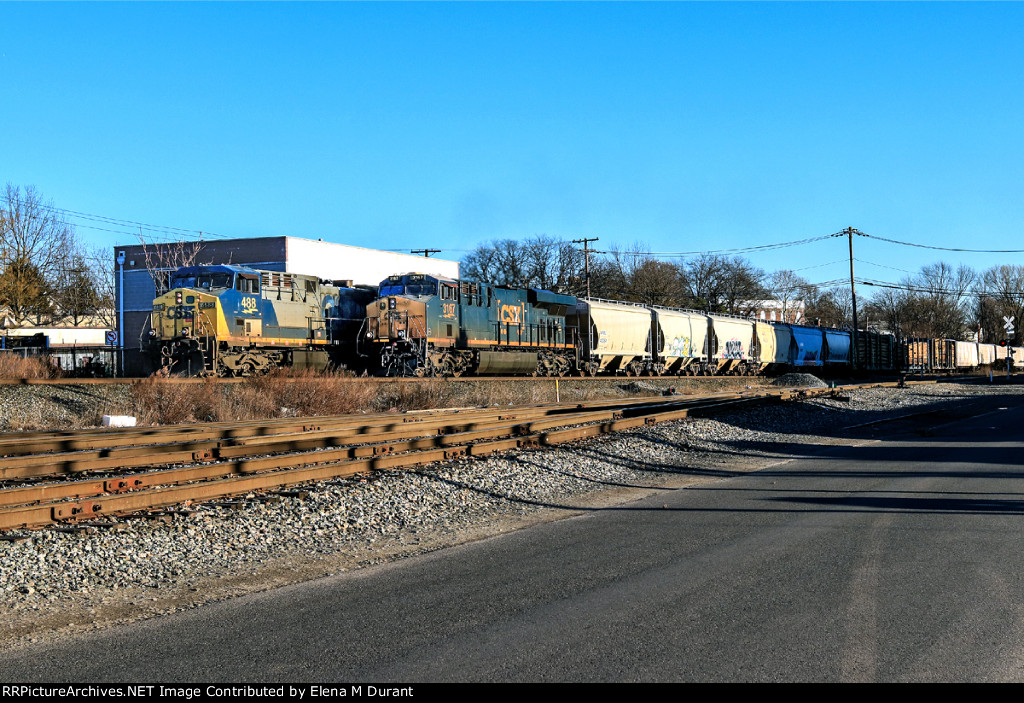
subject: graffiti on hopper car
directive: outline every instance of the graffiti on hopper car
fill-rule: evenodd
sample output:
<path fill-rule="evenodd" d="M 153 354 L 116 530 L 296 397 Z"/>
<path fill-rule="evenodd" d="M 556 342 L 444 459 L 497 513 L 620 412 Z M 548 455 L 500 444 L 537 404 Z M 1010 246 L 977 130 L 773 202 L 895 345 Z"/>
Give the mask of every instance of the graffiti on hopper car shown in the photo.
<path fill-rule="evenodd" d="M 725 342 L 725 351 L 723 355 L 724 359 L 744 359 L 743 345 L 742 340 L 729 340 Z"/>

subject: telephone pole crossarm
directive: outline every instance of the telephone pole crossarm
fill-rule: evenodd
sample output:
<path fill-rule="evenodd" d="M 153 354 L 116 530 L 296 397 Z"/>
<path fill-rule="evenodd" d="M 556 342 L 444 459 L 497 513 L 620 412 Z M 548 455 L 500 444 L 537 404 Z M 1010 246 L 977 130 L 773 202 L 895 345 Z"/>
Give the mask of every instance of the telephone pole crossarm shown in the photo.
<path fill-rule="evenodd" d="M 582 244 L 584 248 L 585 264 L 586 297 L 589 299 L 591 297 L 590 282 L 589 257 L 590 252 L 589 247 L 589 243 L 599 241 L 599 238 L 585 238 L 578 240 L 572 240 L 573 243 Z"/>

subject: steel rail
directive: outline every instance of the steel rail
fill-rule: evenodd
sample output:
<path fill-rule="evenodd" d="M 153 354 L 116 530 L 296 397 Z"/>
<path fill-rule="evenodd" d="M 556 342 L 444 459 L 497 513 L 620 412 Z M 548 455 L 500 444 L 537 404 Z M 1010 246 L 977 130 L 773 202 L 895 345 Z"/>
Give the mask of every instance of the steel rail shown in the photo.
<path fill-rule="evenodd" d="M 363 433 L 374 431 L 386 426 L 399 427 L 412 423 L 425 423 L 433 416 L 457 414 L 462 417 L 494 414 L 495 407 L 413 411 L 399 416 L 389 413 L 275 419 L 243 422 L 197 423 L 160 427 L 146 427 L 84 430 L 80 432 L 58 432 L 56 436 L 47 432 L 0 434 L 0 466 L 4 466 L 4 458 L 51 452 L 61 453 L 91 450 L 101 452 L 122 447 L 134 447 L 144 444 L 169 444 L 175 442 L 208 442 L 237 441 L 244 438 L 265 437 L 296 433 L 308 433 L 346 427 L 360 428 Z M 607 399 L 548 404 L 511 406 L 498 412 L 512 418 L 531 409 L 544 414 L 572 412 L 583 408 L 620 407 L 649 402 L 649 397 L 621 399 Z M 703 396 L 667 396 L 672 397 L 709 397 Z"/>
<path fill-rule="evenodd" d="M 463 456 L 480 456 L 515 448 L 549 446 L 663 421 L 685 418 L 696 411 L 710 412 L 744 403 L 780 397 L 774 393 L 690 403 L 690 407 L 680 408 L 678 403 L 651 404 L 630 418 L 616 418 L 616 414 L 605 411 L 558 418 L 536 423 L 519 423 L 497 428 L 423 437 L 388 446 L 372 445 L 251 459 L 173 470 L 175 481 L 209 479 L 201 483 L 188 483 L 172 486 L 168 472 L 155 472 L 113 479 L 76 482 L 54 486 L 28 486 L 0 491 L 9 506 L 11 501 L 41 501 L 34 504 L 0 508 L 0 529 L 34 526 L 163 507 L 186 501 L 202 500 L 372 471 L 421 465 Z M 66 498 L 80 498 L 91 494 L 88 500 L 67 503 Z M 580 421 L 592 423 L 565 428 Z M 563 427 L 556 430 L 546 430 L 550 426 Z"/>
<path fill-rule="evenodd" d="M 824 388 L 787 388 L 698 397 L 658 397 L 620 404 L 617 408 L 602 407 L 543 415 L 556 408 L 531 408 L 519 418 L 503 416 L 509 409 L 489 409 L 491 420 L 482 414 L 472 423 L 463 418 L 417 423 L 390 423 L 388 433 L 339 435 L 327 431 L 316 437 L 257 436 L 217 448 L 226 454 L 202 458 L 213 463 L 118 476 L 42 485 L 18 486 L 0 490 L 0 530 L 160 508 L 187 501 L 198 501 L 366 472 L 426 464 L 462 456 L 480 456 L 515 448 L 549 446 L 635 427 L 721 411 L 752 402 L 808 397 L 858 388 L 898 385 L 892 382 Z M 268 451 L 287 452 L 267 456 Z"/>
<path fill-rule="evenodd" d="M 727 375 L 709 376 L 644 375 L 635 376 L 617 375 L 587 376 L 572 375 L 560 376 L 492 376 L 429 377 L 332 376 L 330 380 L 348 383 L 371 383 L 375 384 L 398 383 L 421 383 L 425 381 L 460 383 L 483 382 L 506 382 L 510 381 L 527 382 L 583 381 L 588 382 L 637 380 L 695 381 L 699 383 L 714 380 L 733 379 L 737 380 L 759 378 Z M 0 378 L 0 386 L 7 385 L 119 385 L 145 382 L 152 380 L 163 383 L 197 384 L 208 383 L 231 384 L 251 381 L 262 377 L 208 377 L 204 378 L 186 377 L 169 377 L 163 378 L 143 377 L 91 378 Z M 287 382 L 307 381 L 311 378 L 282 376 L 277 379 Z"/>
<path fill-rule="evenodd" d="M 427 435 L 479 430 L 506 425 L 512 420 L 575 416 L 582 412 L 622 413 L 650 404 L 650 399 L 631 399 L 627 402 L 596 401 L 590 404 L 534 406 L 506 409 L 476 409 L 452 417 L 419 416 L 414 422 L 396 422 L 392 416 L 366 422 L 363 418 L 349 416 L 332 427 L 233 438 L 224 440 L 201 431 L 187 436 L 194 441 L 139 444 L 132 439 L 122 445 L 92 437 L 86 445 L 99 444 L 107 448 L 0 457 L 0 480 L 35 478 L 95 471 L 209 461 L 286 451 L 308 451 L 338 446 L 392 441 Z M 658 398 L 660 404 L 683 404 L 704 402 L 709 399 L 733 397 L 733 394 L 714 394 L 709 396 Z"/>

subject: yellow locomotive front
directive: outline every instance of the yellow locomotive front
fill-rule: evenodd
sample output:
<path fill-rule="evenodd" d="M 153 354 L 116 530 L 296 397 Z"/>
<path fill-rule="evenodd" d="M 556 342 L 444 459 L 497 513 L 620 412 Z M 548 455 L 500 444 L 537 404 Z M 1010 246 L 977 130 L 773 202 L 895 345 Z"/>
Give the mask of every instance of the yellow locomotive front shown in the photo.
<path fill-rule="evenodd" d="M 159 359 L 158 364 L 170 373 L 184 373 L 188 375 L 199 375 L 213 371 L 207 362 L 215 356 L 213 352 L 217 339 L 226 333 L 226 322 L 220 302 L 217 296 L 194 289 L 176 288 L 154 299 L 149 343 Z"/>

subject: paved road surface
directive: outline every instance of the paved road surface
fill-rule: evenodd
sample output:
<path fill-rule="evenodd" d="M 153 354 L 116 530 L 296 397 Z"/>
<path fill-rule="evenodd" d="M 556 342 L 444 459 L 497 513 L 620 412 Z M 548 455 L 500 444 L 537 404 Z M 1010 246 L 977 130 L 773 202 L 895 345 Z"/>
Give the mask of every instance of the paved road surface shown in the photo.
<path fill-rule="evenodd" d="M 36 646 L 0 656 L 0 678 L 6 681 L 239 681 L 392 682 L 415 681 L 817 681 L 1024 680 L 1024 443 L 1020 398 L 996 398 L 986 415 L 926 436 L 910 433 L 844 447 L 818 448 L 818 453 L 752 474 L 658 494 L 640 501 L 378 568 L 281 589 L 48 646 Z"/>

